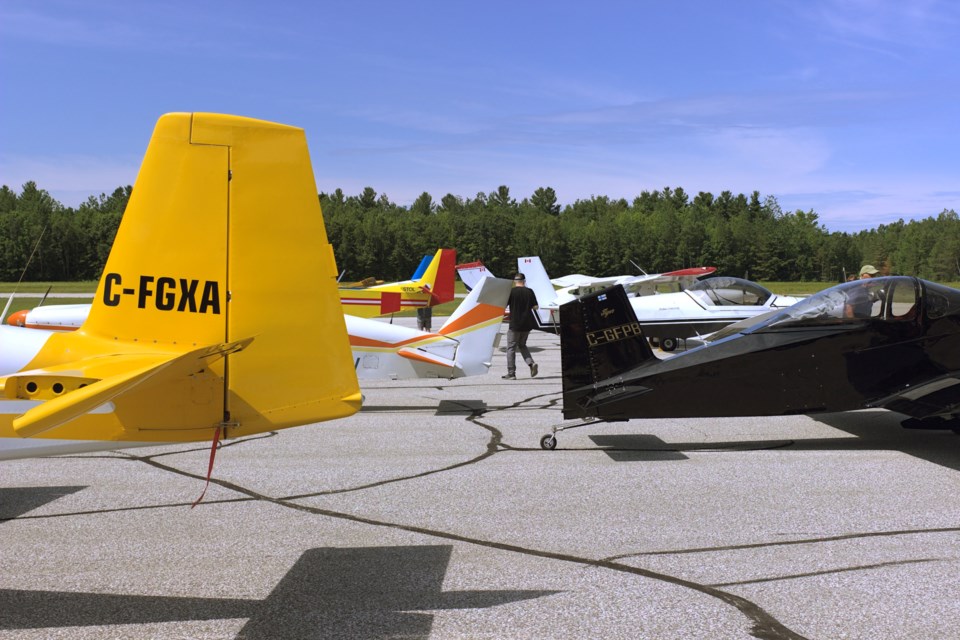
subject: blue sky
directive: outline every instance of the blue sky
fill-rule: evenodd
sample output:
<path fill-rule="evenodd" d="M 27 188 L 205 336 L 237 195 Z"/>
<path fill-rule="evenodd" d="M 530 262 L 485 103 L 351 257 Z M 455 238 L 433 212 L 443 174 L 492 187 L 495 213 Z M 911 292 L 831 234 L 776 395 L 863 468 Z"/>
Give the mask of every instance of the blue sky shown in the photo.
<path fill-rule="evenodd" d="M 682 186 L 688 193 L 731 191 L 775 196 L 784 210 L 814 210 L 830 231 L 853 231 L 960 207 L 960 3 L 944 1 L 792 0 L 583 2 L 331 1 L 292 2 L 0 0 L 0 182 L 16 189 L 31 179 L 67 206 L 133 182 L 157 116 L 169 111 L 208 111 L 238 114 L 296 125 L 306 129 L 319 190 L 359 194 L 367 185 L 406 206 L 425 190 L 437 201 L 447 193 L 469 197 L 507 185 L 516 199 L 530 196 L 537 187 L 553 187 L 564 204 L 597 195 L 631 199 L 642 191 Z"/>

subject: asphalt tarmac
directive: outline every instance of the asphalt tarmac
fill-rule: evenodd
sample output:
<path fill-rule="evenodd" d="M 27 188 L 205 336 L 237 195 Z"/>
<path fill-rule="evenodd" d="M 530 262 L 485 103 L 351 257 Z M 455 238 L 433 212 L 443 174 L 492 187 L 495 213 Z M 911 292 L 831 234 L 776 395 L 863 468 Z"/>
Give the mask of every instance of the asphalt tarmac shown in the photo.
<path fill-rule="evenodd" d="M 454 381 L 399 381 L 365 385 L 365 409 L 352 418 L 229 442 L 218 452 L 213 482 L 199 507 L 189 508 L 202 491 L 209 453 L 201 444 L 0 463 L 0 638 L 538 638 L 714 638 L 960 638 L 960 439 L 952 433 L 902 430 L 897 415 L 876 411 L 808 417 L 636 421 L 562 431 L 557 451 L 541 451 L 538 439 L 561 420 L 559 340 L 538 332 L 530 340 L 541 374 L 532 380 L 523 366 L 517 381 L 504 381 L 505 355 L 498 351 L 490 375 Z"/>

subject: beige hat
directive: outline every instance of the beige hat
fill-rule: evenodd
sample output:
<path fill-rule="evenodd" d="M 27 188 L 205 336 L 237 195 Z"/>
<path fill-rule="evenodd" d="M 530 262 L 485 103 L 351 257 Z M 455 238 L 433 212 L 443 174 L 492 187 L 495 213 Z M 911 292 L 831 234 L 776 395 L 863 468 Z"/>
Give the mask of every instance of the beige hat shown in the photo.
<path fill-rule="evenodd" d="M 862 267 L 859 273 L 862 276 L 866 274 L 874 275 L 880 272 L 872 265 L 868 264 Z"/>

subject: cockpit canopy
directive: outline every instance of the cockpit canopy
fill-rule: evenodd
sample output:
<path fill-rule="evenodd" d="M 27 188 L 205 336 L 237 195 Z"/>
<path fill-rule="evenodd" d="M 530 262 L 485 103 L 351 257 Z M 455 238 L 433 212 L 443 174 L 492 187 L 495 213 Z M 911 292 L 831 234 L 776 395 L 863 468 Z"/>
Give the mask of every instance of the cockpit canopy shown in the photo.
<path fill-rule="evenodd" d="M 946 286 L 926 281 L 922 281 L 925 291 L 925 299 L 927 314 L 930 319 L 935 319 L 950 315 L 956 315 L 960 314 L 960 291 Z"/>
<path fill-rule="evenodd" d="M 920 281 L 912 277 L 893 276 L 853 281 L 841 284 L 813 295 L 777 314 L 754 330 L 780 329 L 792 326 L 831 325 L 869 320 L 879 320 L 897 322 L 915 319 L 920 310 Z M 939 300 L 935 303 L 938 308 L 960 310 L 960 291 L 924 282 L 931 297 L 936 296 Z"/>
<path fill-rule="evenodd" d="M 773 294 L 768 290 L 756 283 L 743 279 L 731 277 L 715 277 L 702 280 L 687 289 L 688 294 L 704 306 L 723 306 L 740 305 L 763 306 Z"/>

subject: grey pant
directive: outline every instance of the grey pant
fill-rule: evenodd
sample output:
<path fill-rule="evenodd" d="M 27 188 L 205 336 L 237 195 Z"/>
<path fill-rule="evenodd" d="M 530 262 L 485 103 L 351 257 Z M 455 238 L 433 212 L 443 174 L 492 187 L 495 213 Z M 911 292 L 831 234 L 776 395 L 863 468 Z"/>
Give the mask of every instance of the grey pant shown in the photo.
<path fill-rule="evenodd" d="M 507 335 L 507 364 L 508 374 L 515 374 L 516 370 L 516 353 L 518 348 L 524 361 L 528 366 L 532 365 L 534 361 L 526 345 L 530 331 L 520 331 L 508 330 Z"/>

